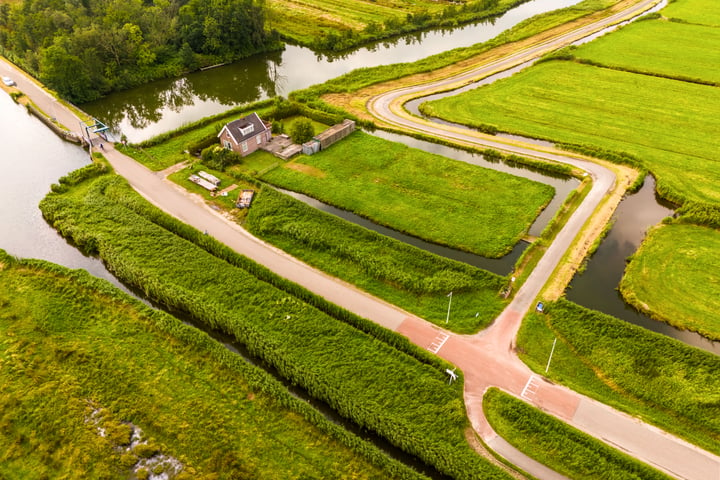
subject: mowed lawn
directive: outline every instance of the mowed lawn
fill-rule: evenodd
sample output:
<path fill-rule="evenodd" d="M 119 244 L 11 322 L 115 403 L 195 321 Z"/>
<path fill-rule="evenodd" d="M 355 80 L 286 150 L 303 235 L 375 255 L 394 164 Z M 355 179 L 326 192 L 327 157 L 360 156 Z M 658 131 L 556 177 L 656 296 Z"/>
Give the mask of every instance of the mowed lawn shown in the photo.
<path fill-rule="evenodd" d="M 662 15 L 668 18 L 679 19 L 691 23 L 714 26 L 720 26 L 720 9 L 716 0 L 678 0 L 669 3 L 667 7 L 662 10 Z"/>
<path fill-rule="evenodd" d="M 717 147 L 720 134 L 720 88 L 613 70 L 564 61 L 553 61 L 539 64 L 504 80 L 459 95 L 428 103 L 425 112 L 441 118 L 469 125 L 480 123 L 495 125 L 504 130 L 529 136 L 576 144 L 588 144 L 635 155 L 657 176 L 659 185 L 681 193 L 690 200 L 712 203 L 720 202 L 720 160 Z"/>
<path fill-rule="evenodd" d="M 509 252 L 524 235 L 532 222 L 554 195 L 553 187 L 503 173 L 471 165 L 384 140 L 361 132 L 356 133 L 316 155 L 303 156 L 262 176 L 263 180 L 286 189 L 300 192 L 371 219 L 375 222 L 426 240 L 491 257 L 498 257 Z"/>
<path fill-rule="evenodd" d="M 677 224 L 662 226 L 651 233 L 628 265 L 621 286 L 622 295 L 631 303 L 649 312 L 652 316 L 684 329 L 696 331 L 710 338 L 720 340 L 720 245 L 720 231 L 698 226 Z"/>
<path fill-rule="evenodd" d="M 664 20 L 653 20 L 633 23 L 616 32 L 584 45 L 573 52 L 574 56 L 612 67 L 642 72 L 648 72 L 676 78 L 691 79 L 720 84 L 720 28 L 671 22 Z"/>

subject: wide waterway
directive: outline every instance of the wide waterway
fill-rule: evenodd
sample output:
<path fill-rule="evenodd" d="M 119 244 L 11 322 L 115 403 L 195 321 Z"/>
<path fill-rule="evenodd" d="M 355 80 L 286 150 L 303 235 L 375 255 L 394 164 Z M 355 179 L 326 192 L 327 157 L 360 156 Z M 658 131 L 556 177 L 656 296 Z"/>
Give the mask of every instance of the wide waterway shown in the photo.
<path fill-rule="evenodd" d="M 281 95 L 327 81 L 358 68 L 415 61 L 456 48 L 469 46 L 489 40 L 511 27 L 535 15 L 573 5 L 581 0 L 531 0 L 494 19 L 451 29 L 439 29 L 403 36 L 332 56 L 320 55 L 307 48 L 288 45 L 283 51 L 257 55 L 240 62 L 209 70 L 189 74 L 180 78 L 157 81 L 137 88 L 113 94 L 97 101 L 82 105 L 83 110 L 114 128 L 117 138 L 122 133 L 132 142 L 138 142 L 207 116 L 223 112 L 234 106 Z"/>

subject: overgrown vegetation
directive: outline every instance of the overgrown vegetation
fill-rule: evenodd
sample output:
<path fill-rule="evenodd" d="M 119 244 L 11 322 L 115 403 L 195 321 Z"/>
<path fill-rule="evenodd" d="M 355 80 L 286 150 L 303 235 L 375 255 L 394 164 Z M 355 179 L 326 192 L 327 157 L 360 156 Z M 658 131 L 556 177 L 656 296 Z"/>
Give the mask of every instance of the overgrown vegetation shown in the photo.
<path fill-rule="evenodd" d="M 498 294 L 507 282 L 503 278 L 479 269 L 434 255 L 404 243 L 376 233 L 316 209 L 270 188 L 264 188 L 255 200 L 245 225 L 250 232 L 325 272 L 342 279 L 427 320 L 459 333 L 472 333 L 489 324 L 499 314 L 506 303 Z M 447 292 L 453 292 L 453 315 L 451 324 L 446 324 Z"/>
<path fill-rule="evenodd" d="M 720 339 L 720 285 L 711 272 L 720 271 L 720 232 L 709 228 L 690 225 L 677 224 L 660 226 L 652 231 L 645 239 L 639 250 L 632 256 L 620 285 L 620 290 L 625 300 L 651 317 L 668 323 L 682 329 L 689 329 L 716 341 Z"/>
<path fill-rule="evenodd" d="M 87 2 L 55 2 L 51 0 L 25 0 L 18 4 L 0 4 L 0 52 L 38 78 L 71 102 L 83 102 L 97 98 L 110 91 L 132 87 L 155 79 L 174 75 L 206 65 L 235 60 L 266 50 L 280 47 L 276 34 L 265 32 L 264 11 L 260 3 L 250 0 L 202 0 L 151 2 L 136 0 L 91 0 Z"/>
<path fill-rule="evenodd" d="M 155 466 L 150 469 L 157 475 L 164 471 L 175 479 L 246 478 L 424 478 L 331 423 L 305 403 L 295 398 L 276 380 L 199 331 L 162 312 L 154 310 L 83 271 L 72 271 L 49 263 L 30 260 L 17 261 L 0 250 L 0 365 L 0 417 L 3 427 L 0 431 L 0 475 L 6 478 L 127 478 L 133 470 L 141 478 L 141 459 L 171 455 L 183 465 L 180 474 Z M 131 431 L 139 427 L 146 443 L 131 444 Z"/>
<path fill-rule="evenodd" d="M 299 156 L 291 162 L 264 174 L 261 178 L 269 183 L 300 192 L 370 219 L 375 222 L 432 242 L 491 257 L 499 257 L 509 252 L 525 233 L 534 219 L 553 197 L 552 187 L 496 171 L 477 167 L 425 152 L 356 131 L 344 140 L 312 156 Z"/>
<path fill-rule="evenodd" d="M 544 372 L 554 337 L 558 339 L 548 377 L 604 403 L 637 416 L 716 454 L 720 454 L 720 357 L 607 315 L 587 309 L 562 299 L 546 305 L 546 314 L 529 314 L 519 333 L 517 343 L 521 358 L 536 371 Z"/>
<path fill-rule="evenodd" d="M 41 204 L 43 215 L 64 235 L 88 251 L 97 252 L 115 274 L 156 301 L 187 314 L 208 327 L 221 330 L 245 344 L 250 352 L 268 363 L 290 382 L 298 385 L 362 427 L 372 430 L 453 478 L 507 478 L 506 474 L 492 466 L 472 451 L 464 437 L 468 424 L 463 405 L 461 381 L 449 386 L 444 372 L 447 365 L 399 336 L 336 307 L 267 271 L 199 232 L 162 213 L 144 201 L 118 176 L 101 175 L 76 186 L 63 194 L 50 194 Z"/>
<path fill-rule="evenodd" d="M 611 479 L 624 480 L 669 480 L 670 477 L 584 433 L 548 415 L 520 400 L 495 388 L 490 388 L 483 397 L 483 409 L 494 430 L 511 444 L 527 455 L 563 475 L 576 480 L 607 480 Z"/>

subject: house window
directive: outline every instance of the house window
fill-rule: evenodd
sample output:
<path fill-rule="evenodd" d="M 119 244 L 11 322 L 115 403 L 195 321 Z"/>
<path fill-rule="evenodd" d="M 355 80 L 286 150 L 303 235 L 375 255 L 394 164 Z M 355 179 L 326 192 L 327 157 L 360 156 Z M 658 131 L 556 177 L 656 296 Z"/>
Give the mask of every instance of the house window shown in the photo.
<path fill-rule="evenodd" d="M 243 153 L 248 151 L 248 146 L 247 141 L 243 141 L 241 145 L 241 148 Z"/>
<path fill-rule="evenodd" d="M 224 145 L 225 149 L 230 150 L 232 150 L 232 146 L 230 142 L 228 140 L 224 140 Z"/>
<path fill-rule="evenodd" d="M 262 135 L 260 134 L 261 135 L 257 135 L 256 139 L 257 145 L 261 145 L 262 143 Z"/>

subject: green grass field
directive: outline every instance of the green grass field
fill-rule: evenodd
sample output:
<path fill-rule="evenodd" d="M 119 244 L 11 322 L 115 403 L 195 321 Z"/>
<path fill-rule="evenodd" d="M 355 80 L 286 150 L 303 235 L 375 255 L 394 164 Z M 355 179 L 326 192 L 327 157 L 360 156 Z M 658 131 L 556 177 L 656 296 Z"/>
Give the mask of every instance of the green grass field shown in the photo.
<path fill-rule="evenodd" d="M 498 434 L 519 450 L 537 461 L 570 478 L 577 480 L 606 480 L 610 479 L 625 480 L 670 480 L 668 476 L 629 456 L 541 411 L 514 397 L 495 388 L 491 388 L 484 394 L 483 407 L 489 422 Z"/>
<path fill-rule="evenodd" d="M 9 479 L 72 478 L 141 478 L 130 475 L 134 465 L 152 450 L 179 459 L 185 467 L 177 479 L 246 478 L 386 478 L 393 470 L 377 467 L 342 443 L 337 427 L 327 422 L 321 429 L 306 418 L 316 416 L 305 404 L 292 398 L 280 384 L 206 336 L 163 312 L 155 311 L 83 271 L 72 271 L 44 262 L 15 260 L 0 251 L 0 452 L 0 477 Z M 130 449 L 130 422 L 141 429 L 149 447 Z"/>
<path fill-rule="evenodd" d="M 455 478 L 507 479 L 507 475 L 478 456 L 466 442 L 465 433 L 469 426 L 462 399 L 462 381 L 448 386 L 445 370 L 448 365 L 411 344 L 404 338 L 332 305 L 239 255 L 205 235 L 164 214 L 147 203 L 118 176 L 102 174 L 95 165 L 70 175 L 41 202 L 41 209 L 46 219 L 65 236 L 82 248 L 98 254 L 117 277 L 145 293 L 151 299 L 188 315 L 202 325 L 224 332 L 246 345 L 249 351 L 273 367 L 290 382 L 301 387 L 362 427 L 374 431 L 392 443 Z"/>
<path fill-rule="evenodd" d="M 627 267 L 620 288 L 624 298 L 630 303 L 653 317 L 681 328 L 696 331 L 711 339 L 720 340 L 720 280 L 716 274 L 720 269 L 720 231 L 692 225 L 673 224 L 660 226 L 648 236 Z"/>
<path fill-rule="evenodd" d="M 403 232 L 437 243 L 491 257 L 503 256 L 523 237 L 531 223 L 553 196 L 552 187 L 499 172 L 470 165 L 380 139 L 361 132 L 357 132 L 326 150 L 311 156 L 301 156 L 289 163 L 262 176 L 262 180 L 287 189 L 300 192 Z"/>
<path fill-rule="evenodd" d="M 573 51 L 575 57 L 615 68 L 685 79 L 693 79 L 720 85 L 720 28 L 671 22 L 663 20 L 638 21 L 626 26 L 620 30 L 584 45 Z"/>
<path fill-rule="evenodd" d="M 457 333 L 473 333 L 490 324 L 507 303 L 498 293 L 508 283 L 506 279 L 464 264 L 443 258 L 353 224 L 330 214 L 318 210 L 270 188 L 264 188 L 254 201 L 245 225 L 250 232 L 309 264 L 425 319 Z M 453 322 L 446 324 L 448 300 L 447 294 L 453 291 Z"/>
<path fill-rule="evenodd" d="M 629 413 L 715 453 L 720 454 L 720 357 L 601 313 L 586 309 L 564 299 L 547 305 L 547 314 L 530 314 L 524 321 L 517 340 L 521 358 L 532 368 L 554 380 L 609 405 Z M 544 372 L 555 336 L 558 340 L 548 374 Z"/>
<path fill-rule="evenodd" d="M 670 2 L 668 6 L 662 10 L 662 14 L 666 17 L 676 19 L 680 19 L 691 23 L 714 26 L 720 26 L 720 10 L 718 10 L 716 0 L 676 0 Z"/>
<path fill-rule="evenodd" d="M 450 3 L 427 0 L 418 0 L 410 2 L 399 0 L 343 0 L 339 1 L 327 0 L 268 0 L 266 4 L 266 27 L 277 30 L 284 36 L 300 44 L 312 45 L 325 36 L 334 36 L 343 42 L 351 33 L 367 41 L 414 30 L 427 25 L 450 24 L 454 21 L 467 21 L 501 13 L 519 2 L 512 0 L 478 1 L 468 2 L 468 7 L 454 5 Z M 419 20 L 414 22 L 409 20 L 409 16 L 414 16 Z"/>
<path fill-rule="evenodd" d="M 455 96 L 425 104 L 425 112 L 446 119 L 470 125 L 477 122 L 492 124 L 503 130 L 566 143 L 587 144 L 634 155 L 656 175 L 660 191 L 668 191 L 675 198 L 711 203 L 720 203 L 720 165 L 717 156 L 717 140 L 720 135 L 720 88 L 606 69 L 571 62 L 553 61 L 539 64 L 504 80 Z"/>

